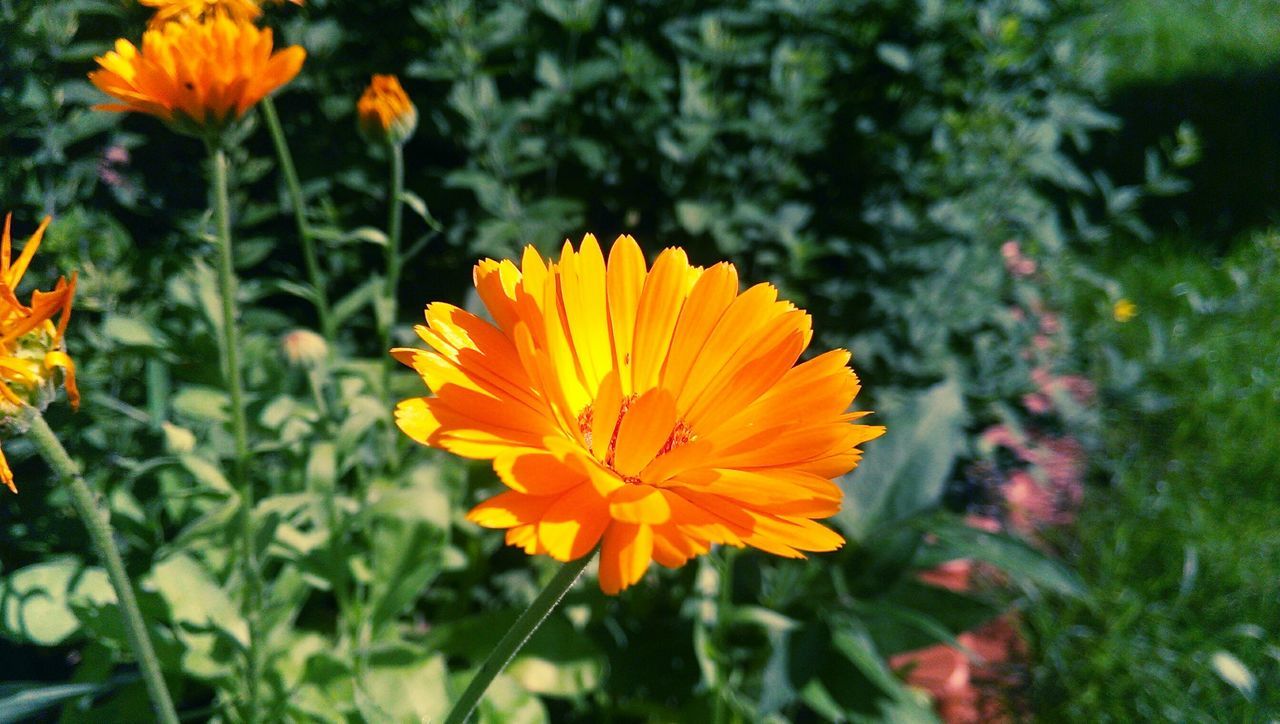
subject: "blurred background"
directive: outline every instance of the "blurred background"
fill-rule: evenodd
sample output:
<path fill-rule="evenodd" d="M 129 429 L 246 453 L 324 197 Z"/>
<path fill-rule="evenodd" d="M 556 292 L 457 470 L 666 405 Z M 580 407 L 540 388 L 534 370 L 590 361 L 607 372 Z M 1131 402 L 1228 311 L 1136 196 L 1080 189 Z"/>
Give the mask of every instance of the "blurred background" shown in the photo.
<path fill-rule="evenodd" d="M 385 155 L 355 133 L 354 103 L 372 73 L 398 73 L 422 117 L 406 152 L 408 208 L 399 336 L 410 344 L 417 310 L 431 299 L 470 305 L 471 263 L 534 244 L 546 254 L 585 232 L 634 235 L 649 254 L 680 244 L 698 265 L 732 259 L 746 282 L 770 281 L 815 316 L 815 348 L 848 347 L 865 386 L 858 405 L 890 428 L 844 485 L 849 501 L 832 524 L 850 540 L 843 551 L 798 563 L 727 551 L 674 572 L 659 571 L 616 600 L 583 586 L 521 656 L 480 711 L 484 721 L 1269 721 L 1280 717 L 1280 433 L 1280 5 L 1273 0 L 756 0 L 737 2 L 569 0 L 307 0 L 304 7 L 268 5 L 265 21 L 309 54 L 301 75 L 277 96 L 341 319 L 330 366 L 305 368 L 280 349 L 282 335 L 317 324 L 298 286 L 302 259 L 269 137 L 252 119 L 236 155 L 236 222 L 261 492 L 262 550 L 268 564 L 272 718 L 290 721 L 403 721 L 433 718 L 550 570 L 460 518 L 495 482 L 490 470 L 402 444 L 394 461 L 379 458 L 390 401 L 424 392 L 408 370 L 386 391 L 370 381 L 381 353 L 372 309 L 385 207 Z M 228 561 L 233 506 L 220 464 L 230 446 L 215 356 L 203 149 L 151 119 L 90 111 L 102 98 L 84 76 L 117 36 L 138 40 L 149 13 L 126 0 L 0 1 L 0 210 L 15 213 L 15 238 L 26 239 L 44 213 L 55 215 L 36 273 L 79 268 L 82 280 L 68 345 L 82 371 L 83 410 L 49 415 L 110 506 L 185 719 L 235 720 L 240 586 Z M 148 711 L 100 570 L 42 463 L 18 440 L 6 441 L 23 492 L 0 501 L 0 721 L 132 721 Z"/>

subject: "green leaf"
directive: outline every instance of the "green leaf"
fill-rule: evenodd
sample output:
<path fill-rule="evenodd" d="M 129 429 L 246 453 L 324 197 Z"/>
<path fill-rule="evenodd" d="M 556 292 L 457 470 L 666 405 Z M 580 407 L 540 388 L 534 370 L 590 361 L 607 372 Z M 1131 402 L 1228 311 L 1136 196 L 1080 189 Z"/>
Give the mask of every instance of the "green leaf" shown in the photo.
<path fill-rule="evenodd" d="M 356 701 L 367 721 L 441 721 L 449 711 L 449 699 L 446 687 L 447 671 L 443 656 L 437 654 L 429 655 L 415 647 L 401 645 L 374 652 L 370 658 L 367 672 L 363 677 Z"/>
<path fill-rule="evenodd" d="M 86 683 L 58 684 L 49 685 L 36 682 L 24 683 L 9 683 L 0 685 L 0 724 L 8 724 L 26 721 L 43 711 L 55 707 L 70 699 L 97 694 L 110 688 L 124 680 L 118 678 L 106 684 Z"/>
<path fill-rule="evenodd" d="M 103 569 L 85 567 L 82 561 L 72 556 L 63 556 L 19 569 L 8 576 L 0 587 L 0 613 L 2 617 L 4 634 L 11 638 L 46 646 L 54 646 L 62 643 L 80 630 L 81 626 L 71 604 L 78 600 L 90 603 L 107 603 L 115 600 L 115 594 Z"/>
<path fill-rule="evenodd" d="M 233 495 L 236 491 L 217 464 L 191 453 L 178 455 L 179 462 L 195 477 L 197 482 L 213 490 L 226 495 Z"/>
<path fill-rule="evenodd" d="M 243 646 L 248 642 L 247 626 L 236 605 L 204 565 L 184 553 L 177 553 L 158 563 L 144 581 L 144 587 L 157 592 L 167 603 L 174 622 L 196 630 L 216 629 L 224 632 Z"/>
<path fill-rule="evenodd" d="M 107 316 L 103 321 L 102 330 L 103 334 L 114 341 L 124 346 L 147 348 L 164 348 L 168 343 L 164 336 L 157 330 L 149 324 L 139 319 L 112 314 Z"/>
<path fill-rule="evenodd" d="M 229 421 L 229 399 L 226 392 L 216 388 L 196 385 L 187 385 L 178 390 L 172 399 L 172 405 L 177 413 L 186 417 L 213 423 L 223 423 Z"/>
<path fill-rule="evenodd" d="M 865 456 L 857 469 L 842 481 L 846 494 L 844 509 L 833 520 L 853 539 L 862 543 L 876 526 L 903 520 L 938 504 L 955 462 L 965 443 L 963 432 L 966 416 L 960 387 L 956 380 L 949 379 L 886 413 L 884 436 L 867 444 Z"/>
<path fill-rule="evenodd" d="M 959 558 L 974 558 L 997 566 L 1013 578 L 1068 596 L 1080 597 L 1085 595 L 1084 585 L 1072 571 L 1019 539 L 1008 535 L 989 533 L 965 524 L 963 520 L 951 515 L 942 515 L 919 523 L 919 527 L 935 536 L 939 546 L 948 552 L 936 557 L 952 560 Z"/>
<path fill-rule="evenodd" d="M 382 280 L 376 276 L 366 280 L 335 303 L 333 307 L 333 323 L 338 326 L 342 325 L 362 308 L 376 298 L 382 287 Z"/>

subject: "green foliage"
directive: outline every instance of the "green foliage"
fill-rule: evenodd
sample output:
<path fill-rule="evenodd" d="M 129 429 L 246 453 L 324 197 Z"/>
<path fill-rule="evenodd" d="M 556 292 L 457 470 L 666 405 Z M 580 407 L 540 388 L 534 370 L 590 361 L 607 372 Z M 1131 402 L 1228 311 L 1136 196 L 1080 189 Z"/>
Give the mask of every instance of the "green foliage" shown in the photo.
<path fill-rule="evenodd" d="M 1280 676 L 1280 641 L 1272 624 L 1280 614 L 1280 584 L 1272 574 L 1280 549 L 1276 526 L 1280 449 L 1269 443 L 1280 435 L 1280 388 L 1275 361 L 1280 358 L 1280 323 L 1275 302 L 1280 294 L 1280 238 L 1269 232 L 1245 239 L 1234 254 L 1213 265 L 1194 249 L 1168 242 L 1140 257 L 1102 257 L 1095 265 L 1116 275 L 1114 281 L 1085 278 L 1070 287 L 1078 318 L 1094 320 L 1084 332 L 1108 400 L 1102 460 L 1108 461 L 1110 488 L 1098 491 L 1080 520 L 1079 544 L 1070 561 L 1090 587 L 1089 602 L 1050 599 L 1032 611 L 1028 626 L 1040 665 L 1036 678 L 1036 707 L 1048 717 L 1062 720 L 1127 721 L 1138 719 L 1269 720 L 1280 711 L 1275 688 L 1246 682 L 1276 682 Z M 1111 319 L 1110 303 L 1121 294 L 1139 304 L 1139 317 L 1124 325 Z"/>
<path fill-rule="evenodd" d="M 1093 135 L 1116 125 L 1093 105 L 1103 66 L 1065 31 L 1083 8 L 1072 1 L 994 0 L 978 3 L 902 0 L 725 3 L 469 0 L 423 3 L 309 1 L 304 9 L 272 9 L 281 36 L 308 48 L 305 71 L 278 102 L 299 167 L 339 329 L 326 362 L 306 368 L 287 363 L 279 339 L 297 326 L 315 326 L 294 229 L 267 135 L 251 123 L 233 157 L 233 194 L 256 502 L 250 513 L 268 590 L 250 606 L 236 541 L 243 502 L 228 477 L 234 447 L 217 351 L 221 323 L 199 147 L 146 118 L 97 114 L 83 72 L 115 35 L 137 38 L 144 13 L 125 4 L 78 0 L 58 3 L 0 2 L 0 18 L 20 30 L 0 51 L 0 204 L 28 225 L 39 212 L 57 213 L 43 264 L 82 270 L 71 340 L 87 402 L 78 417 L 56 412 L 55 424 L 108 504 L 182 709 L 235 719 L 252 684 L 274 720 L 396 721 L 438 718 L 515 611 L 530 602 L 549 569 L 461 519 L 463 511 L 498 484 L 489 470 L 408 444 L 389 420 L 392 401 L 423 392 L 414 375 L 398 370 L 385 385 L 377 333 L 385 162 L 354 134 L 353 103 L 370 72 L 401 72 L 423 116 L 408 157 L 405 310 L 439 298 L 464 303 L 471 262 L 479 255 L 511 256 L 526 242 L 546 251 L 584 230 L 633 233 L 650 249 L 679 242 L 701 264 L 729 257 L 751 281 L 772 281 L 815 315 L 823 346 L 848 345 L 889 430 L 847 485 L 851 507 L 836 521 L 851 545 L 809 563 L 724 551 L 652 578 L 618 599 L 578 589 L 498 681 L 480 712 L 483 721 L 706 720 L 928 720 L 931 710 L 885 660 L 974 627 L 1026 592 L 1077 595 L 1077 581 L 1034 549 L 1008 538 L 964 531 L 940 506 L 959 465 L 975 456 L 964 432 L 1002 416 L 1000 403 L 1027 391 L 1026 330 L 1006 310 L 1025 291 L 1003 270 L 998 245 L 1010 237 L 1054 260 L 1070 239 L 1108 239 L 1107 222 L 1141 232 L 1136 205 L 1166 177 L 1156 163 L 1139 185 L 1117 185 L 1079 162 Z M 7 551 L 1 633 L 26 656 L 39 644 L 83 654 L 48 677 L 107 686 L 26 692 L 40 706 L 62 703 L 68 721 L 145 716 L 137 682 L 110 678 L 127 651 L 83 539 L 19 441 L 7 444 L 25 489 L 4 529 Z M 915 572 L 957 557 L 980 557 L 1006 569 L 1015 590 L 959 594 L 918 583 Z M 259 616 L 265 641 L 262 679 L 246 682 L 247 616 Z M 394 337 L 412 341 L 404 317 Z"/>

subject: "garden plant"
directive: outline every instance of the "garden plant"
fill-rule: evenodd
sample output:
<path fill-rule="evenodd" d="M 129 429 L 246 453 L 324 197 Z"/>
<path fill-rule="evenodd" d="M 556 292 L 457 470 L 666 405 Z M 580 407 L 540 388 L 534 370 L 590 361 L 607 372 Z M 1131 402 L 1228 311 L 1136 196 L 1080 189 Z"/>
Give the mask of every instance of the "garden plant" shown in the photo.
<path fill-rule="evenodd" d="M 1053 647 L 1044 611 L 1090 611 L 1090 588 L 1067 564 L 1091 455 L 1104 447 L 1099 387 L 1077 318 L 1139 325 L 1149 310 L 1101 271 L 1064 294 L 1060 269 L 1107 241 L 1149 238 L 1141 204 L 1186 189 L 1169 168 L 1189 158 L 1190 134 L 1149 150 L 1135 178 L 1112 179 L 1092 152 L 1119 124 L 1099 107 L 1106 65 L 1077 32 L 1088 0 L 644 2 L 597 0 L 0 0 L 0 211 L 7 213 L 0 262 L 0 477 L 14 493 L 0 501 L 0 720 L 83 721 L 1012 721 L 1031 715 L 1048 689 L 1034 657 Z"/>

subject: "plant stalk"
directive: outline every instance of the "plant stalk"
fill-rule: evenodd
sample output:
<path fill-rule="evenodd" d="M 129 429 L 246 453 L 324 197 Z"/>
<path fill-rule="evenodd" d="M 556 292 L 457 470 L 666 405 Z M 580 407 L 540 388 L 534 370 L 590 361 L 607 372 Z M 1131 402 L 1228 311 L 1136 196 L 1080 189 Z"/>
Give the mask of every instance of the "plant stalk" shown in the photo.
<path fill-rule="evenodd" d="M 83 521 L 116 593 L 129 645 L 136 659 L 158 721 L 168 724 L 178 724 L 179 720 L 165 682 L 130 580 L 115 542 L 108 513 L 99 508 L 94 494 L 80 473 L 79 469 L 39 411 L 28 405 L 23 411 L 28 427 L 28 435 L 41 455 L 68 487 L 74 509 Z"/>
<path fill-rule="evenodd" d="M 244 400 L 236 294 L 237 288 L 230 224 L 229 181 L 229 163 L 225 150 L 214 145 L 211 151 L 217 236 L 219 248 L 219 279 L 223 333 L 221 338 L 223 362 L 230 397 L 233 433 L 235 443 L 234 480 L 240 493 L 241 560 L 245 587 L 244 610 L 248 632 L 246 720 L 251 724 L 258 721 L 258 690 L 260 663 L 258 646 L 261 579 L 255 548 L 252 514 L 254 496 L 248 469 L 250 460 L 247 419 Z"/>
<path fill-rule="evenodd" d="M 261 102 L 262 112 L 271 135 L 290 197 L 292 209 L 302 249 L 309 280 L 315 294 L 314 302 L 322 334 L 328 342 L 333 343 L 335 332 L 327 292 L 326 279 L 318 261 L 315 240 L 306 216 L 306 207 L 295 165 L 272 98 L 268 96 Z"/>
<path fill-rule="evenodd" d="M 386 259 L 386 282 L 384 292 L 386 300 L 386 317 L 383 321 L 383 339 L 384 347 L 390 348 L 390 333 L 397 315 L 399 278 L 401 269 L 400 248 L 403 211 L 404 169 L 402 145 L 393 143 L 388 147 L 391 157 L 389 186 Z"/>
<path fill-rule="evenodd" d="M 574 561 L 568 562 L 559 570 L 546 587 L 514 623 L 490 653 L 459 699 L 455 702 L 444 724 L 463 724 L 472 713 L 494 678 L 501 672 L 555 608 L 578 579 L 595 555 L 594 551 Z"/>
<path fill-rule="evenodd" d="M 401 254 L 400 247 L 403 211 L 404 170 L 402 145 L 397 143 L 389 143 L 390 163 L 386 257 L 386 276 L 381 314 L 378 315 L 380 336 L 383 348 L 380 354 L 382 361 L 382 388 L 390 403 L 395 402 L 391 398 L 391 378 L 394 362 L 389 353 L 392 346 L 391 334 L 398 312 L 398 289 L 401 266 Z M 388 425 L 387 448 L 388 460 L 395 459 L 399 436 L 394 422 Z"/>

